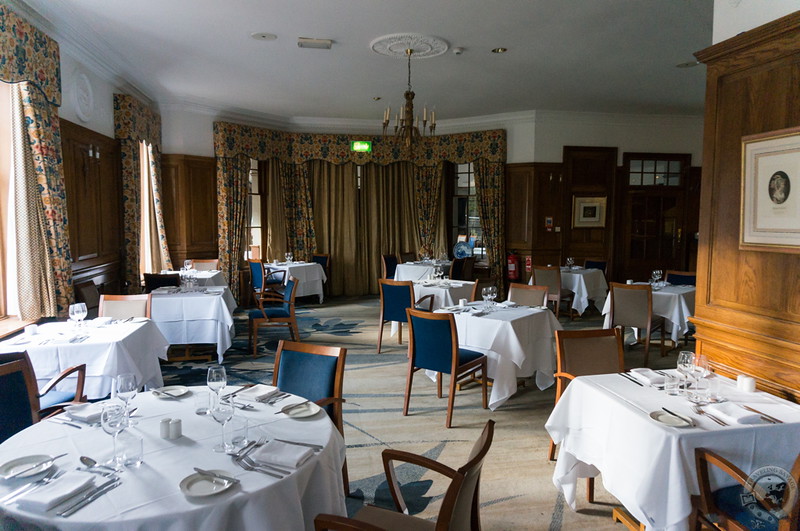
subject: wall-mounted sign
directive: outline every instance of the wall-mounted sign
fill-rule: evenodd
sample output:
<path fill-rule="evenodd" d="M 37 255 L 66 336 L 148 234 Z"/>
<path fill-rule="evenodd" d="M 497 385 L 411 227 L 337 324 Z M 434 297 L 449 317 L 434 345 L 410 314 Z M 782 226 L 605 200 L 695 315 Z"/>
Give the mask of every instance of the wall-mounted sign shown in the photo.
<path fill-rule="evenodd" d="M 369 141 L 351 141 L 350 144 L 351 151 L 356 152 L 372 152 L 372 143 Z"/>

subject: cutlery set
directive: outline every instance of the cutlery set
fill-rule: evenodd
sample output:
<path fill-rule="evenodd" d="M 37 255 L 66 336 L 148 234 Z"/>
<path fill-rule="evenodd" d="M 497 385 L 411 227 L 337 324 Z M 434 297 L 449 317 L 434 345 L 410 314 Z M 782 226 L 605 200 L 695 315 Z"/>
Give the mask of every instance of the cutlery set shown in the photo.
<path fill-rule="evenodd" d="M 268 405 L 273 405 L 290 396 L 290 394 L 288 393 L 283 392 L 279 392 L 266 398 L 261 400 L 256 401 L 264 403 Z"/>
<path fill-rule="evenodd" d="M 59 504 L 55 509 L 57 516 L 68 517 L 87 505 L 121 484 L 121 479 L 117 477 L 113 477 L 112 479 L 98 486 L 81 492 Z"/>
<path fill-rule="evenodd" d="M 66 472 L 62 471 L 56 471 L 55 469 L 51 469 L 45 476 L 40 479 L 22 486 L 1 498 L 0 499 L 0 504 L 7 504 L 12 502 L 21 496 L 28 493 L 61 477 Z"/>
<path fill-rule="evenodd" d="M 287 406 L 276 412 L 274 413 L 277 414 L 283 413 L 285 414 L 289 413 L 289 412 L 294 410 L 299 407 L 303 406 L 309 403 L 309 400 L 304 400 L 304 401 L 294 404 Z"/>

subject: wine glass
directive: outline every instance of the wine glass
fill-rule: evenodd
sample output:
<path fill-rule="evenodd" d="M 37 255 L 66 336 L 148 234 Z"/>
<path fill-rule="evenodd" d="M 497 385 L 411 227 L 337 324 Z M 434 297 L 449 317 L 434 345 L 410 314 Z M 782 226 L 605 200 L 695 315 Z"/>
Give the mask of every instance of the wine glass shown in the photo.
<path fill-rule="evenodd" d="M 124 430 L 126 421 L 126 407 L 118 403 L 112 402 L 104 403 L 101 415 L 101 424 L 102 428 L 105 432 L 113 437 L 113 453 L 112 457 L 108 462 L 109 465 L 115 466 L 121 463 L 117 453 L 117 435 Z"/>
<path fill-rule="evenodd" d="M 233 450 L 233 446 L 225 442 L 225 424 L 233 417 L 234 411 L 233 401 L 232 397 L 226 398 L 223 397 L 217 400 L 211 411 L 211 413 L 214 419 L 221 424 L 222 430 L 222 439 L 219 445 L 214 446 L 213 450 L 216 452 L 229 452 Z"/>
<path fill-rule="evenodd" d="M 677 370 L 682 375 L 684 382 L 682 395 L 687 392 L 688 380 L 694 369 L 694 353 L 690 351 L 681 351 L 678 356 L 677 363 Z"/>
<path fill-rule="evenodd" d="M 116 381 L 116 396 L 125 402 L 126 422 L 125 426 L 132 426 L 136 423 L 130 420 L 129 403 L 137 393 L 137 387 L 135 374 L 130 373 L 124 373 L 117 376 Z"/>
<path fill-rule="evenodd" d="M 490 286 L 489 288 L 489 292 L 490 300 L 493 307 L 493 305 L 498 293 L 497 287 L 495 286 Z"/>
<path fill-rule="evenodd" d="M 207 385 L 211 391 L 213 391 L 216 395 L 218 399 L 221 392 L 227 384 L 227 380 L 225 368 L 222 366 L 218 365 L 216 366 L 209 367 L 207 375 Z"/>
<path fill-rule="evenodd" d="M 567 268 L 571 268 L 574 264 L 574 258 L 572 257 L 568 257 L 566 260 L 566 264 Z"/>
<path fill-rule="evenodd" d="M 189 270 L 192 268 L 193 262 L 191 259 L 186 259 L 188 260 L 184 260 L 184 269 L 188 271 Z"/>
<path fill-rule="evenodd" d="M 696 354 L 693 359 L 692 370 L 692 375 L 695 381 L 696 392 L 690 394 L 689 400 L 700 405 L 707 403 L 708 399 L 708 390 L 707 379 L 711 373 L 707 358 L 704 354 Z M 701 384 L 701 380 L 705 380 L 702 386 Z"/>
<path fill-rule="evenodd" d="M 73 326 L 77 326 L 79 320 L 77 316 L 79 312 L 78 305 L 79 304 L 71 304 L 68 309 L 70 321 L 75 325 Z"/>
<path fill-rule="evenodd" d="M 487 286 L 482 288 L 481 292 L 484 303 L 484 310 L 488 310 L 489 306 L 489 302 L 491 294 L 491 287 Z"/>
<path fill-rule="evenodd" d="M 82 302 L 75 304 L 76 308 L 75 312 L 75 316 L 78 322 L 78 327 L 81 327 L 84 320 L 88 314 L 88 312 L 86 304 Z"/>
<path fill-rule="evenodd" d="M 293 260 L 293 254 L 292 252 L 289 252 L 285 253 L 285 259 L 286 263 L 291 263 Z"/>

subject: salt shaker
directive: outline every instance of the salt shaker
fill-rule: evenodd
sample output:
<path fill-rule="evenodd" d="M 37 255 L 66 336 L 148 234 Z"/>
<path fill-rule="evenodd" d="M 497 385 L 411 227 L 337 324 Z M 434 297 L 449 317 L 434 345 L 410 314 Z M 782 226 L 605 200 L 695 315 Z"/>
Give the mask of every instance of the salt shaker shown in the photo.
<path fill-rule="evenodd" d="M 172 419 L 169 423 L 169 439 L 179 439 L 182 435 L 182 423 L 180 419 Z"/>
<path fill-rule="evenodd" d="M 171 418 L 165 418 L 160 420 L 160 428 L 159 432 L 161 438 L 166 439 L 170 439 L 170 426 Z"/>

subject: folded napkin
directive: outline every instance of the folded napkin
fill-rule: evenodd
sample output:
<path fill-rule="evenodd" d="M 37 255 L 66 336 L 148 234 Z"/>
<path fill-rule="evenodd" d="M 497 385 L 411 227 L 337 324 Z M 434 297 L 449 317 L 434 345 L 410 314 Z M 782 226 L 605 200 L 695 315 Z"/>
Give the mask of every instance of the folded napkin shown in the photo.
<path fill-rule="evenodd" d="M 236 394 L 237 397 L 248 400 L 261 401 L 266 399 L 274 395 L 280 391 L 277 387 L 263 384 L 257 384 Z"/>
<path fill-rule="evenodd" d="M 18 501 L 20 508 L 34 512 L 43 513 L 76 494 L 92 487 L 94 483 L 94 475 L 86 472 L 78 471 L 69 471 L 57 480 L 48 483 L 20 497 Z"/>
<path fill-rule="evenodd" d="M 96 326 L 98 326 L 110 324 L 114 319 L 111 317 L 98 317 L 94 319 L 93 318 L 92 323 Z"/>
<path fill-rule="evenodd" d="M 293 468 L 299 467 L 313 455 L 313 450 L 307 447 L 271 440 L 250 454 L 251 459 L 257 462 Z"/>
<path fill-rule="evenodd" d="M 497 304 L 500 306 L 509 308 L 513 308 L 518 306 L 518 304 L 512 301 L 508 300 Z"/>
<path fill-rule="evenodd" d="M 86 404 L 67 406 L 65 408 L 66 413 L 70 418 L 87 423 L 92 424 L 100 421 L 102 410 L 102 405 L 99 403 L 86 403 Z"/>
<path fill-rule="evenodd" d="M 663 385 L 665 380 L 664 376 L 657 373 L 651 369 L 647 368 L 635 368 L 630 370 L 630 374 L 635 378 L 645 384 L 652 386 Z"/>
<path fill-rule="evenodd" d="M 455 288 L 459 288 L 463 287 L 464 284 L 459 282 L 451 282 L 450 285 L 450 287 Z"/>
<path fill-rule="evenodd" d="M 205 287 L 206 292 L 223 293 L 225 289 L 225 287 L 224 286 L 209 286 Z"/>
<path fill-rule="evenodd" d="M 711 404 L 703 408 L 713 415 L 718 417 L 722 420 L 731 424 L 757 424 L 761 422 L 760 414 L 751 412 L 732 402 L 725 402 L 723 403 Z"/>

